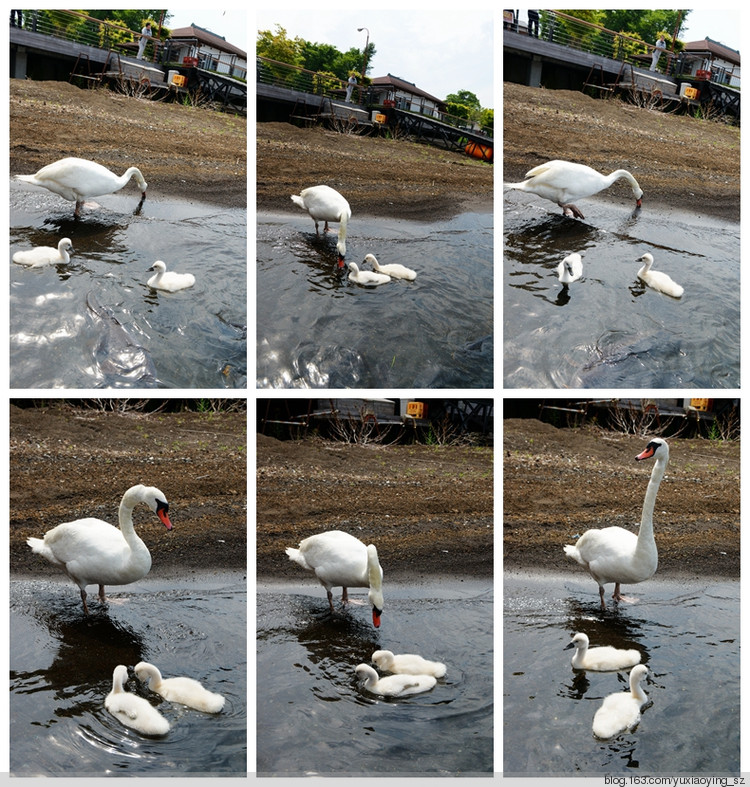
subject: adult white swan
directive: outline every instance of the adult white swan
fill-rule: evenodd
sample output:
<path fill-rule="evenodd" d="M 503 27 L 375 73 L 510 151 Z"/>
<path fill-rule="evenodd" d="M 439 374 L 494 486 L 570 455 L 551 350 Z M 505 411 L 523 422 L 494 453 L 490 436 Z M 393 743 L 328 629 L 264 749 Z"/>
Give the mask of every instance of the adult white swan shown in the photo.
<path fill-rule="evenodd" d="M 355 262 L 349 262 L 348 265 L 350 272 L 348 278 L 353 282 L 361 285 L 370 286 L 375 286 L 386 283 L 390 281 L 390 276 L 373 271 L 360 270 Z"/>
<path fill-rule="evenodd" d="M 675 282 L 664 272 L 650 270 L 655 258 L 649 253 L 646 253 L 635 261 L 644 263 L 637 273 L 638 278 L 653 289 L 675 298 L 681 298 L 684 292 L 684 288 Z"/>
<path fill-rule="evenodd" d="M 641 687 L 640 682 L 648 672 L 647 666 L 638 664 L 631 670 L 629 678 L 629 692 L 617 692 L 607 696 L 594 716 L 592 728 L 595 736 L 601 739 L 608 739 L 622 731 L 631 729 L 640 721 L 642 707 L 647 701 L 648 697 Z"/>
<path fill-rule="evenodd" d="M 578 280 L 582 275 L 582 259 L 580 254 L 576 253 L 572 253 L 562 260 L 557 267 L 559 281 L 565 284 Z"/>
<path fill-rule="evenodd" d="M 120 177 L 96 162 L 74 157 L 68 157 L 45 166 L 33 175 L 17 175 L 19 180 L 43 187 L 67 200 L 75 202 L 74 216 L 80 216 L 80 211 L 86 199 L 116 192 L 123 188 L 133 177 L 142 193 L 140 205 L 146 197 L 147 184 L 140 170 L 136 167 L 130 167 Z"/>
<path fill-rule="evenodd" d="M 12 258 L 13 262 L 19 264 L 30 267 L 41 267 L 52 264 L 68 264 L 70 261 L 70 253 L 74 252 L 71 240 L 68 238 L 64 238 L 59 241 L 57 248 L 49 247 L 38 247 L 28 250 L 15 252 Z"/>
<path fill-rule="evenodd" d="M 439 662 L 430 661 L 416 654 L 401 654 L 395 655 L 389 650 L 377 650 L 372 655 L 371 660 L 381 671 L 399 674 L 424 675 L 431 675 L 437 678 L 446 675 L 446 665 Z"/>
<path fill-rule="evenodd" d="M 188 273 L 179 273 L 166 270 L 166 265 L 162 260 L 158 260 L 147 270 L 152 271 L 156 271 L 155 275 L 149 278 L 147 283 L 149 287 L 170 292 L 174 292 L 194 286 L 195 282 L 195 275 Z"/>
<path fill-rule="evenodd" d="M 587 530 L 577 541 L 575 545 L 564 545 L 566 555 L 586 568 L 599 586 L 601 608 L 605 610 L 604 584 L 615 583 L 613 598 L 617 601 L 624 600 L 620 592 L 620 585 L 642 582 L 652 577 L 656 570 L 658 558 L 653 529 L 653 512 L 658 489 L 665 472 L 669 457 L 669 447 L 662 438 L 652 438 L 643 451 L 635 458 L 639 461 L 654 457 L 655 462 L 645 496 L 638 536 L 619 526 Z"/>
<path fill-rule="evenodd" d="M 575 648 L 576 651 L 572 658 L 571 663 L 574 669 L 586 669 L 594 671 L 614 671 L 634 666 L 641 661 L 641 653 L 634 649 L 619 649 L 609 646 L 602 646 L 589 648 L 589 637 L 584 633 L 576 633 L 571 641 L 564 649 Z"/>
<path fill-rule="evenodd" d="M 318 227 L 320 221 L 324 221 L 324 233 L 329 231 L 328 222 L 339 222 L 339 228 L 337 246 L 338 256 L 338 267 L 343 269 L 346 252 L 346 235 L 348 222 L 351 217 L 351 210 L 348 202 L 338 191 L 326 185 L 320 185 L 304 189 L 297 195 L 291 195 L 292 202 L 308 212 L 315 224 L 316 234 L 319 234 Z"/>
<path fill-rule="evenodd" d="M 105 708 L 124 725 L 145 735 L 156 736 L 166 735 L 170 728 L 169 722 L 146 699 L 124 689 L 124 685 L 128 676 L 127 667 L 123 665 L 118 665 L 113 672 L 113 685 L 112 690 L 105 699 Z"/>
<path fill-rule="evenodd" d="M 382 580 L 383 572 L 378 559 L 377 549 L 372 543 L 368 546 L 350 534 L 340 531 L 328 531 L 323 533 L 311 536 L 301 541 L 298 549 L 289 547 L 285 551 L 289 558 L 305 569 L 313 571 L 320 582 L 326 588 L 330 609 L 334 611 L 331 588 L 339 586 L 343 587 L 342 604 L 348 603 L 347 589 L 351 587 L 369 587 L 368 599 L 373 608 L 372 617 L 374 626 L 379 627 L 384 603 L 382 591 Z"/>
<path fill-rule="evenodd" d="M 27 543 L 35 553 L 40 554 L 53 564 L 61 567 L 70 578 L 79 586 L 84 612 L 88 615 L 86 585 L 98 584 L 100 601 L 106 602 L 104 590 L 105 585 L 125 585 L 141 579 L 149 572 L 151 565 L 151 556 L 147 547 L 134 531 L 132 515 L 133 508 L 140 503 L 146 504 L 159 518 L 168 530 L 173 529 L 168 514 L 168 505 L 165 495 L 155 487 L 149 487 L 139 484 L 128 489 L 123 496 L 119 508 L 119 529 L 100 519 L 86 518 L 60 524 L 46 533 L 43 539 L 28 537 Z"/>
<path fill-rule="evenodd" d="M 365 257 L 363 263 L 367 263 L 371 264 L 374 271 L 379 272 L 393 278 L 412 280 L 416 279 L 417 273 L 403 265 L 396 263 L 392 263 L 385 265 L 380 265 L 375 255 L 368 253 Z"/>
<path fill-rule="evenodd" d="M 636 200 L 636 206 L 641 208 L 643 192 L 638 183 L 631 173 L 623 169 L 616 170 L 608 175 L 604 175 L 586 165 L 560 160 L 553 160 L 537 166 L 526 173 L 524 181 L 516 183 L 504 183 L 504 188 L 515 189 L 531 193 L 554 202 L 563 209 L 563 214 L 584 219 L 582 212 L 572 203 L 577 200 L 591 196 L 609 187 L 619 179 L 626 179 L 631 187 Z"/>
<path fill-rule="evenodd" d="M 436 684 L 436 678 L 431 675 L 392 675 L 380 678 L 375 670 L 367 664 L 360 664 L 354 669 L 357 676 L 364 679 L 364 686 L 367 691 L 383 696 L 390 696 L 397 697 L 410 695 L 427 691 L 433 688 Z"/>
<path fill-rule="evenodd" d="M 207 713 L 217 713 L 221 711 L 225 703 L 225 698 L 221 695 L 207 690 L 196 680 L 186 677 L 176 677 L 163 679 L 157 667 L 147 662 L 140 662 L 133 668 L 137 678 L 142 682 L 147 683 L 150 689 L 169 701 L 181 704 Z"/>

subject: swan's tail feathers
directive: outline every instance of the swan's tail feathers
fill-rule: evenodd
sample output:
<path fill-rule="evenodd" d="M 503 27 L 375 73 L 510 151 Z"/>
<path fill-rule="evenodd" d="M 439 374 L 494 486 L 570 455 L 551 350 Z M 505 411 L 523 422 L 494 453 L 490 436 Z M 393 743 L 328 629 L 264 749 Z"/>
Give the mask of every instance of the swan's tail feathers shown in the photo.
<path fill-rule="evenodd" d="M 503 183 L 503 190 L 518 189 L 523 189 L 525 185 L 526 181 L 521 182 L 511 183 Z"/>
<path fill-rule="evenodd" d="M 295 548 L 289 547 L 285 551 L 291 560 L 295 562 L 303 568 L 308 570 L 312 570 L 312 567 L 308 564 L 300 550 Z"/>
<path fill-rule="evenodd" d="M 15 178 L 20 181 L 36 184 L 36 175 L 16 175 Z"/>
<path fill-rule="evenodd" d="M 580 564 L 585 566 L 585 563 L 580 554 L 577 547 L 573 545 L 565 545 L 564 549 L 566 556 Z"/>
<path fill-rule="evenodd" d="M 302 209 L 305 209 L 305 205 L 303 200 L 301 196 L 295 195 L 291 195 L 291 200 Z"/>
<path fill-rule="evenodd" d="M 26 540 L 28 545 L 32 550 L 32 551 L 39 554 L 43 554 L 45 549 L 45 544 L 43 540 L 38 538 L 30 537 Z"/>

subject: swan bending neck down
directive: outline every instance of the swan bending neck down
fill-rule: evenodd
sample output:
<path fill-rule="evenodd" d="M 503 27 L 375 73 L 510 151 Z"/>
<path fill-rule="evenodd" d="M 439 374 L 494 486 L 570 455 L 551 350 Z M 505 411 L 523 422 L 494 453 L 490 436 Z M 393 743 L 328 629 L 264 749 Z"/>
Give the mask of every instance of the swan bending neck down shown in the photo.
<path fill-rule="evenodd" d="M 225 699 L 222 695 L 208 691 L 196 680 L 186 677 L 176 677 L 163 679 L 157 667 L 147 662 L 139 662 L 134 669 L 136 676 L 141 682 L 148 683 L 150 689 L 169 701 L 181 704 L 207 713 L 217 713 L 223 709 Z"/>
<path fill-rule="evenodd" d="M 119 508 L 119 529 L 104 521 L 94 518 L 86 518 L 60 524 L 46 533 L 43 539 L 30 537 L 26 540 L 33 552 L 39 554 L 55 565 L 60 566 L 79 587 L 84 613 L 88 615 L 86 585 L 98 583 L 100 601 L 106 603 L 104 586 L 129 584 L 142 578 L 149 572 L 151 565 L 151 555 L 145 544 L 135 533 L 132 516 L 133 508 L 140 503 L 146 504 L 159 518 L 168 530 L 173 529 L 168 514 L 168 505 L 165 495 L 155 487 L 149 487 L 139 484 L 128 489 L 123 496 Z"/>
<path fill-rule="evenodd" d="M 524 181 L 515 183 L 504 183 L 504 188 L 525 191 L 554 202 L 563 208 L 563 215 L 584 218 L 582 213 L 572 202 L 591 196 L 609 187 L 619 179 L 625 179 L 630 185 L 636 200 L 636 207 L 641 208 L 643 192 L 638 183 L 631 173 L 623 169 L 616 170 L 608 175 L 604 175 L 585 165 L 561 160 L 553 160 L 537 166 L 526 173 Z"/>
<path fill-rule="evenodd" d="M 629 692 L 617 692 L 607 696 L 594 716 L 592 728 L 595 736 L 601 739 L 608 739 L 623 731 L 632 729 L 640 719 L 642 706 L 647 702 L 648 697 L 639 684 L 647 674 L 648 670 L 646 666 L 639 664 L 631 670 L 629 678 Z"/>
<path fill-rule="evenodd" d="M 59 241 L 57 248 L 47 247 L 38 247 L 25 251 L 21 251 L 14 253 L 12 260 L 15 263 L 31 267 L 42 267 L 51 264 L 68 264 L 70 261 L 70 253 L 74 252 L 71 240 L 68 238 L 64 238 Z"/>
<path fill-rule="evenodd" d="M 639 461 L 654 457 L 655 461 L 645 496 L 638 535 L 618 526 L 587 530 L 574 545 L 564 545 L 565 554 L 587 569 L 599 586 L 601 609 L 606 609 L 604 598 L 604 584 L 615 583 L 614 601 L 625 600 L 620 591 L 620 585 L 642 582 L 653 576 L 659 563 L 653 528 L 653 513 L 658 489 L 669 461 L 669 447 L 662 438 L 653 438 L 635 459 Z"/>
<path fill-rule="evenodd" d="M 374 271 L 381 273 L 393 278 L 398 278 L 408 280 L 416 280 L 417 273 L 403 265 L 397 263 L 393 263 L 385 265 L 380 265 L 375 255 L 368 253 L 363 260 L 363 264 L 368 263 L 372 265 Z"/>
<path fill-rule="evenodd" d="M 576 253 L 572 253 L 565 258 L 557 267 L 559 281 L 564 284 L 567 284 L 577 280 L 582 277 L 582 259 L 580 254 Z"/>
<path fill-rule="evenodd" d="M 436 678 L 431 675 L 392 675 L 380 678 L 375 670 L 367 664 L 360 664 L 355 669 L 355 673 L 364 680 L 364 686 L 367 691 L 383 696 L 406 696 L 427 691 L 433 688 L 436 684 Z"/>
<path fill-rule="evenodd" d="M 576 651 L 572 658 L 571 662 L 573 669 L 587 669 L 595 671 L 610 671 L 623 669 L 639 663 L 642 655 L 636 649 L 619 649 L 609 646 L 604 646 L 589 648 L 589 637 L 584 633 L 576 633 L 571 641 L 564 649 L 576 648 Z"/>
<path fill-rule="evenodd" d="M 681 298 L 684 292 L 684 288 L 675 282 L 664 272 L 650 270 L 655 258 L 649 253 L 646 253 L 635 261 L 644 263 L 638 272 L 638 276 L 642 281 L 653 289 L 675 298 Z"/>
<path fill-rule="evenodd" d="M 338 268 L 343 268 L 346 254 L 346 237 L 348 221 L 351 217 L 351 210 L 348 202 L 341 194 L 325 184 L 304 189 L 297 195 L 291 195 L 292 202 L 308 212 L 315 224 L 316 235 L 319 235 L 318 223 L 324 221 L 324 233 L 329 231 L 328 222 L 339 222 L 339 228 L 337 244 L 338 258 Z"/>
<path fill-rule="evenodd" d="M 427 660 L 416 654 L 403 654 L 395 655 L 389 650 L 377 650 L 372 655 L 371 660 L 381 671 L 399 674 L 424 675 L 432 675 L 437 678 L 442 677 L 446 674 L 446 664 Z"/>
<path fill-rule="evenodd" d="M 74 157 L 67 157 L 42 168 L 33 175 L 17 175 L 19 180 L 43 187 L 69 201 L 75 202 L 74 216 L 79 218 L 85 199 L 113 193 L 120 190 L 134 177 L 141 192 L 140 208 L 146 197 L 147 184 L 140 170 L 136 167 L 130 167 L 120 177 L 96 162 Z"/>
<path fill-rule="evenodd" d="M 382 591 L 382 582 L 383 572 L 378 559 L 377 549 L 373 544 L 367 545 L 349 534 L 341 531 L 328 531 L 323 533 L 311 536 L 301 541 L 298 549 L 290 547 L 285 550 L 290 559 L 305 569 L 313 571 L 320 582 L 326 589 L 330 610 L 334 611 L 331 589 L 336 586 L 342 586 L 342 604 L 348 604 L 348 587 L 369 587 L 368 598 L 373 609 L 372 614 L 373 625 L 379 628 L 384 602 Z"/>
<path fill-rule="evenodd" d="M 166 735 L 170 728 L 169 723 L 146 699 L 124 689 L 124 685 L 128 676 L 127 667 L 123 665 L 118 665 L 113 672 L 113 683 L 112 690 L 105 699 L 105 708 L 124 725 L 146 735 L 157 736 Z"/>

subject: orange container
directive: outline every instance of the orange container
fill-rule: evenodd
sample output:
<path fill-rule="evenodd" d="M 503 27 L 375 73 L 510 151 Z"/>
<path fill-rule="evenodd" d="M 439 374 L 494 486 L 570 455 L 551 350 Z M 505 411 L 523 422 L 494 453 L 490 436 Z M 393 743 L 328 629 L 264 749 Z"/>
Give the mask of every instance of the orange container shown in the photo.
<path fill-rule="evenodd" d="M 417 402 L 415 401 L 407 403 L 406 413 L 410 416 L 416 418 L 423 419 L 426 415 L 426 405 L 422 402 Z"/>
<path fill-rule="evenodd" d="M 488 146 L 481 145 L 475 142 L 471 142 L 465 146 L 465 152 L 469 155 L 487 161 L 492 161 L 493 153 L 493 148 Z"/>

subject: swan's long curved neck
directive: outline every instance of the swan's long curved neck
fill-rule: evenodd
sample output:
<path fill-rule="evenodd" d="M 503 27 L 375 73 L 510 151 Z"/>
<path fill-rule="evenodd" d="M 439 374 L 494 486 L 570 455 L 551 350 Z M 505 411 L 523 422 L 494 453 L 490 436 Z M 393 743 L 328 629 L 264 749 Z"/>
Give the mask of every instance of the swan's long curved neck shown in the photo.
<path fill-rule="evenodd" d="M 631 675 L 630 680 L 630 686 L 631 696 L 637 700 L 642 703 L 648 698 L 642 687 L 641 688 L 640 680 Z"/>
<path fill-rule="evenodd" d="M 619 169 L 607 176 L 608 185 L 612 185 L 617 179 L 624 179 L 628 181 L 634 193 L 638 194 L 642 192 L 638 183 L 634 176 L 628 171 L 623 169 Z"/>
<path fill-rule="evenodd" d="M 658 489 L 666 470 L 666 460 L 662 457 L 657 459 L 652 471 L 644 501 L 640 526 L 638 537 L 638 544 L 639 548 L 646 540 L 653 540 L 653 515 Z"/>

